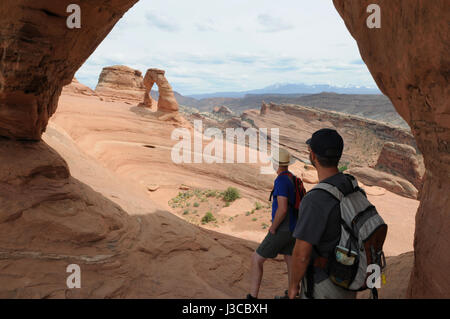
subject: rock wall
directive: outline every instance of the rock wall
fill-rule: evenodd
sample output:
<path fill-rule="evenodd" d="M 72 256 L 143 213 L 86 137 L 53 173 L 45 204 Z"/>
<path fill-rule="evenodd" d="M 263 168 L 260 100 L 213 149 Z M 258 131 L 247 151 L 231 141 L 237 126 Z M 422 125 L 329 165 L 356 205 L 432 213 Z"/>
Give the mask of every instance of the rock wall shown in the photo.
<path fill-rule="evenodd" d="M 99 96 L 93 91 L 93 90 L 86 86 L 81 83 L 74 77 L 72 81 L 69 85 L 64 86 L 62 92 L 63 94 L 74 95 Z"/>
<path fill-rule="evenodd" d="M 78 2 L 81 8 L 81 29 L 69 29 L 66 24 L 67 17 L 66 8 L 74 2 L 70 0 L 49 1 L 43 0 L 0 1 L 0 111 L 0 136 L 12 139 L 25 140 L 40 140 L 42 134 L 45 130 L 50 116 L 55 112 L 59 96 L 63 86 L 70 84 L 75 73 L 111 30 L 115 24 L 122 16 L 137 0 L 114 0 L 108 1 L 94 0 L 90 1 L 84 0 Z"/>
<path fill-rule="evenodd" d="M 408 145 L 389 142 L 383 146 L 377 163 L 375 168 L 404 178 L 411 182 L 420 191 L 422 184 L 422 174 L 420 171 L 419 163 L 415 149 Z"/>
<path fill-rule="evenodd" d="M 381 29 L 368 29 L 366 22 L 368 17 L 367 8 L 374 0 L 334 0 L 334 4 L 352 35 L 356 39 L 362 57 L 382 92 L 389 97 L 397 110 L 410 126 L 424 159 L 426 170 L 421 196 L 421 201 L 416 218 L 415 243 L 414 241 L 415 257 L 414 266 L 408 290 L 408 296 L 414 298 L 450 298 L 450 245 L 448 229 L 450 229 L 450 198 L 447 193 L 450 188 L 450 106 L 448 102 L 450 95 L 449 79 L 450 61 L 449 51 L 450 35 L 448 20 L 450 8 L 447 0 L 400 0 L 396 1 L 384 0 L 375 1 L 381 7 Z"/>
<path fill-rule="evenodd" d="M 105 67 L 100 74 L 98 83 L 96 89 L 96 93 L 105 98 L 111 100 L 140 101 L 145 90 L 142 73 L 138 70 L 133 69 L 129 67 L 120 65 Z"/>
<path fill-rule="evenodd" d="M 150 94 L 152 88 L 155 83 L 158 87 L 159 98 L 158 99 L 158 105 L 157 110 L 164 112 L 178 112 L 179 106 L 174 94 L 173 90 L 170 84 L 166 78 L 164 70 L 156 69 L 149 69 L 146 73 L 144 80 L 145 90 L 144 101 L 140 106 L 147 107 L 151 107 L 152 105 Z"/>
<path fill-rule="evenodd" d="M 345 172 L 354 176 L 363 183 L 368 186 L 376 186 L 381 187 L 394 193 L 405 197 L 413 199 L 417 199 L 418 195 L 418 191 L 416 187 L 406 179 L 385 172 L 379 171 L 369 167 L 358 167 L 352 168 Z"/>

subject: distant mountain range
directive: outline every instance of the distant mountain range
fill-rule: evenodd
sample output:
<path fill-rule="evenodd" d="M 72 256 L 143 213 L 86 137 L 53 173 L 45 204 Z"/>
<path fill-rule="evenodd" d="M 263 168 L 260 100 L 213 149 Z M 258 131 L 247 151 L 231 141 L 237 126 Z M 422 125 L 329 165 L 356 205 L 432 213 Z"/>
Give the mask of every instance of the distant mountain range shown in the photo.
<path fill-rule="evenodd" d="M 372 88 L 361 86 L 352 86 L 342 87 L 332 86 L 325 84 L 312 85 L 302 84 L 275 84 L 261 89 L 238 92 L 222 92 L 202 94 L 186 95 L 189 97 L 197 99 L 214 98 L 220 97 L 221 98 L 242 98 L 250 94 L 316 94 L 324 92 L 343 94 L 381 94 L 378 88 Z"/>

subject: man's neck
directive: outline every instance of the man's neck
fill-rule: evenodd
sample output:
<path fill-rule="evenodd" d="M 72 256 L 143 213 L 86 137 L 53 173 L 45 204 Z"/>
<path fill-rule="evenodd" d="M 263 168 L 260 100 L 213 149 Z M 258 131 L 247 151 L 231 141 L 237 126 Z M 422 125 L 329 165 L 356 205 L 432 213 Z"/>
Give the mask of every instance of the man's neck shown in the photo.
<path fill-rule="evenodd" d="M 336 167 L 330 168 L 326 168 L 320 167 L 316 170 L 318 171 L 318 178 L 320 182 L 326 179 L 339 173 L 339 169 Z"/>
<path fill-rule="evenodd" d="M 287 172 L 288 170 L 288 168 L 281 168 L 281 167 L 277 170 L 277 174 L 279 175 L 284 172 Z"/>

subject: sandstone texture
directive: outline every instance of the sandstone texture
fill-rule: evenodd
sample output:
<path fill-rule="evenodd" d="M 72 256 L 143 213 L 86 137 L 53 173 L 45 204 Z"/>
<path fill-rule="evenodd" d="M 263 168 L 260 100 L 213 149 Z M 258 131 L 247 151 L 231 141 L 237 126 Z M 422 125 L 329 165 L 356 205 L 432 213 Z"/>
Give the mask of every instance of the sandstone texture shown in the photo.
<path fill-rule="evenodd" d="M 170 84 L 166 78 L 164 70 L 156 69 L 149 69 L 146 73 L 144 79 L 145 90 L 144 101 L 140 106 L 147 107 L 152 107 L 152 101 L 150 95 L 152 88 L 155 83 L 158 87 L 158 91 L 159 95 L 158 99 L 157 110 L 163 112 L 178 112 L 179 106 L 174 94 L 173 90 Z"/>
<path fill-rule="evenodd" d="M 304 106 L 287 104 L 277 105 L 271 103 L 266 110 L 266 114 L 261 116 L 261 110 L 252 109 L 244 111 L 241 115 L 241 120 L 252 124 L 254 128 L 279 128 L 280 143 L 291 150 L 292 154 L 303 159 L 308 159 L 309 153 L 306 142 L 316 130 L 326 127 L 336 129 L 342 136 L 344 140 L 344 152 L 340 165 L 349 167 L 375 167 L 381 151 L 386 142 L 406 144 L 412 147 L 417 147 L 413 136 L 408 130 L 372 120 L 333 111 L 327 111 Z M 268 134 L 272 134 L 269 129 Z"/>
<path fill-rule="evenodd" d="M 267 102 L 266 104 L 264 100 L 261 105 L 260 114 L 262 116 L 266 114 L 267 114 L 268 107 Z"/>
<path fill-rule="evenodd" d="M 381 91 L 390 98 L 396 109 L 409 125 L 416 140 L 418 148 L 423 155 L 426 169 L 421 195 L 421 204 L 417 213 L 414 251 L 415 255 L 414 267 L 409 286 L 408 296 L 414 298 L 450 298 L 450 277 L 448 273 L 450 266 L 450 244 L 448 232 L 450 228 L 450 197 L 446 195 L 450 187 L 450 106 L 449 102 L 450 92 L 449 80 L 450 60 L 449 50 L 450 34 L 448 20 L 450 8 L 447 0 L 402 0 L 396 1 L 382 0 L 376 1 L 382 12 L 381 29 L 368 29 L 366 22 L 368 16 L 367 7 L 374 2 L 370 0 L 353 1 L 349 0 L 334 0 L 334 4 L 352 35 L 356 40 L 362 57 Z"/>
<path fill-rule="evenodd" d="M 139 70 L 136 70 L 126 66 L 120 65 L 104 67 L 100 75 L 95 92 L 107 101 L 133 101 L 140 102 L 145 91 L 142 74 Z"/>
<path fill-rule="evenodd" d="M 98 96 L 95 92 L 87 86 L 86 86 L 81 83 L 74 77 L 71 83 L 70 84 L 63 87 L 62 94 L 73 95 Z"/>
<path fill-rule="evenodd" d="M 383 146 L 375 168 L 396 175 L 403 177 L 413 184 L 420 191 L 422 184 L 422 174 L 420 169 L 418 157 L 415 149 L 408 145 L 389 142 Z"/>
<path fill-rule="evenodd" d="M 213 113 L 215 113 L 220 115 L 229 116 L 233 114 L 232 110 L 229 108 L 225 106 L 217 106 L 213 108 Z"/>
<path fill-rule="evenodd" d="M 39 140 L 47 125 L 50 116 L 55 112 L 59 96 L 63 86 L 70 84 L 75 73 L 110 31 L 116 23 L 122 16 L 137 0 L 128 0 L 96 1 L 84 3 L 82 11 L 83 17 L 81 29 L 69 29 L 66 24 L 67 17 L 66 8 L 73 2 L 69 0 L 54 1 L 38 0 L 34 1 L 26 0 L 0 1 L 0 19 L 1 23 L 0 32 L 0 105 L 1 109 L 0 126 L 0 136 L 21 140 Z"/>

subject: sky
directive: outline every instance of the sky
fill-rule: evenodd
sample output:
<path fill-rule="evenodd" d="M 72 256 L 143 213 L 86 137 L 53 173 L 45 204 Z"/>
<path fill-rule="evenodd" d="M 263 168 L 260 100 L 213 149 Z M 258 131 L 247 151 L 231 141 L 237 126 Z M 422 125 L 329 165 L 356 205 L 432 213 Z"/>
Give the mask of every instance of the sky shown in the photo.
<path fill-rule="evenodd" d="M 265 0 L 141 0 L 129 10 L 76 74 L 77 80 L 95 89 L 102 67 L 114 65 L 126 65 L 144 72 L 150 68 L 160 68 L 166 70 L 166 77 L 176 91 L 184 95 L 206 93 L 259 89 L 270 85 L 288 83 L 325 84 L 340 86 L 365 86 L 375 88 L 375 83 L 361 57 L 357 46 L 330 0 L 285 0 L 281 1 Z"/>

